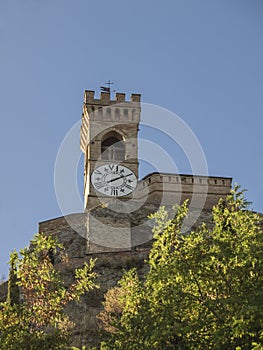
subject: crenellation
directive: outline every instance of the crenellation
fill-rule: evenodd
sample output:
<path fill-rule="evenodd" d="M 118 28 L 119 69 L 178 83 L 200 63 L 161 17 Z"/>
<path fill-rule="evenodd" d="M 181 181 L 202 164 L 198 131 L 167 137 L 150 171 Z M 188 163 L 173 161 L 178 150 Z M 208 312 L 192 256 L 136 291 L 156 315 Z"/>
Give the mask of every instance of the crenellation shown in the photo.
<path fill-rule="evenodd" d="M 131 102 L 140 102 L 141 100 L 141 94 L 133 94 L 135 93 L 131 94 Z"/>
<path fill-rule="evenodd" d="M 126 107 L 130 107 L 129 104 L 132 106 L 139 106 L 141 99 L 141 95 L 139 94 L 131 94 L 130 99 L 131 100 L 126 100 L 126 93 L 116 92 L 115 97 L 114 99 L 111 99 L 111 93 L 107 91 L 101 91 L 100 94 L 100 98 L 98 99 L 95 98 L 95 91 L 91 90 L 85 90 L 84 95 L 84 104 L 91 105 L 95 105 L 100 106 L 98 105 L 106 106 L 104 105 L 123 104 L 128 106 Z"/>
<path fill-rule="evenodd" d="M 120 102 L 125 102 L 125 98 L 126 94 L 124 93 L 118 93 L 117 91 L 116 96 L 116 101 L 122 103 Z"/>
<path fill-rule="evenodd" d="M 156 179 L 160 179 L 160 175 L 164 181 L 174 182 L 178 182 L 191 183 L 197 183 L 205 185 L 210 184 L 210 185 L 225 186 L 231 186 L 232 180 L 232 178 L 228 177 L 222 177 L 208 176 L 210 177 L 200 175 L 182 174 L 159 173 L 158 173 L 151 173 L 144 177 L 142 180 L 148 180 L 150 177 L 152 181 L 156 181 Z"/>
<path fill-rule="evenodd" d="M 95 91 L 91 90 L 85 90 L 84 95 L 84 102 L 87 103 L 93 103 L 94 99 Z"/>
<path fill-rule="evenodd" d="M 102 103 L 102 104 L 107 103 L 111 102 L 110 101 L 110 92 L 101 91 L 100 94 L 100 99 Z"/>

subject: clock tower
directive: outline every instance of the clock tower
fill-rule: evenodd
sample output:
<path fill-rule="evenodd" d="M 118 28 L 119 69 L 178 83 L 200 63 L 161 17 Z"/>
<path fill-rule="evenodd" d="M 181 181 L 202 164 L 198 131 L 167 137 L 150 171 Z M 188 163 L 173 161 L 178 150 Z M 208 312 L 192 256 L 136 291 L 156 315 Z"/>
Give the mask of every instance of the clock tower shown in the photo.
<path fill-rule="evenodd" d="M 140 120 L 140 94 L 132 94 L 129 101 L 126 101 L 124 93 L 116 93 L 115 99 L 111 99 L 111 95 L 110 91 L 104 91 L 100 93 L 100 98 L 96 100 L 94 91 L 86 90 L 84 94 L 84 99 L 81 132 L 81 149 L 84 154 L 84 202 L 85 210 L 89 211 L 92 209 L 101 205 L 105 206 L 116 198 L 124 201 L 133 198 L 133 194 L 137 183 L 138 173 L 138 128 Z"/>
<path fill-rule="evenodd" d="M 180 204 L 188 198 L 189 208 L 189 214 L 184 224 L 185 229 L 190 230 L 198 220 L 206 221 L 208 210 L 211 215 L 211 210 L 220 198 L 224 198 L 228 195 L 231 188 L 231 178 L 223 177 L 187 174 L 154 172 L 146 175 L 138 182 L 138 133 L 141 111 L 141 94 L 131 94 L 130 99 L 126 99 L 124 93 L 116 93 L 112 99 L 110 88 L 104 88 L 99 98 L 95 98 L 95 92 L 91 90 L 85 90 L 84 97 L 81 131 L 81 149 L 84 154 L 84 213 L 68 215 L 41 223 L 40 232 L 63 232 L 67 231 L 85 238 L 87 243 L 83 251 L 89 254 L 106 252 L 127 251 L 144 248 L 152 239 L 152 223 L 149 219 L 149 214 L 155 212 L 163 205 L 170 207 L 176 204 Z M 165 123 L 165 117 L 160 110 L 160 119 Z"/>

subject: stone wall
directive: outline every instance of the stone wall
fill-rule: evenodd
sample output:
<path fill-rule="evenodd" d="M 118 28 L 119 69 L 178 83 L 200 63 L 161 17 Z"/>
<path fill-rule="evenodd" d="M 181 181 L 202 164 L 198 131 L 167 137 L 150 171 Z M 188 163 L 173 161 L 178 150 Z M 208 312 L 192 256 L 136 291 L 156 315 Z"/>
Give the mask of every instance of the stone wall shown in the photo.
<path fill-rule="evenodd" d="M 190 207 L 195 208 L 200 208 L 211 209 L 218 202 L 219 198 L 224 198 L 230 191 L 232 183 L 232 178 L 225 177 L 203 176 L 184 174 L 153 173 L 146 176 L 141 180 L 139 182 L 136 191 L 134 195 L 134 199 L 140 202 L 153 203 L 160 205 L 164 205 L 181 204 L 184 200 L 189 199 L 190 201 Z"/>
<path fill-rule="evenodd" d="M 71 303 L 66 307 L 66 311 L 70 316 L 71 319 L 76 325 L 73 332 L 72 339 L 72 345 L 80 347 L 88 344 L 92 346 L 95 346 L 99 344 L 98 328 L 98 321 L 96 317 L 98 313 L 102 310 L 102 302 L 104 299 L 104 295 L 110 288 L 114 287 L 121 278 L 124 270 L 127 270 L 134 267 L 138 268 L 139 276 L 145 274 L 147 270 L 147 266 L 144 262 L 148 255 L 149 249 L 147 248 L 129 252 L 101 253 L 89 255 L 81 259 L 71 259 L 67 265 L 61 266 L 57 265 L 67 283 L 73 282 L 74 269 L 82 266 L 85 261 L 89 261 L 91 257 L 96 259 L 95 271 L 98 273 L 97 282 L 99 284 L 100 288 L 84 295 L 78 303 Z"/>
<path fill-rule="evenodd" d="M 83 258 L 86 253 L 86 213 L 78 213 L 77 214 L 73 214 L 45 221 L 39 223 L 39 227 L 38 232 L 56 236 L 59 240 L 64 246 L 68 254 L 69 258 Z"/>

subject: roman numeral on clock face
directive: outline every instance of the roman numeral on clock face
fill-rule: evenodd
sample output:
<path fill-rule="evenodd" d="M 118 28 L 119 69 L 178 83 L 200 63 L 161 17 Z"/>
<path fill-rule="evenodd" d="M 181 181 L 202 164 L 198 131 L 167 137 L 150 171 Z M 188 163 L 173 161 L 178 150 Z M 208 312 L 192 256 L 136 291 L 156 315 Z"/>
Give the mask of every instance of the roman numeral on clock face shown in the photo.
<path fill-rule="evenodd" d="M 111 188 L 111 195 L 114 196 L 118 196 L 118 189 L 114 188 Z"/>
<path fill-rule="evenodd" d="M 103 187 L 105 185 L 101 182 L 96 182 L 98 183 L 94 183 L 94 186 L 97 188 L 95 189 L 99 189 Z"/>
<path fill-rule="evenodd" d="M 128 185 L 130 184 L 125 184 L 125 187 L 131 190 L 135 189 L 132 187 L 134 186 Z"/>

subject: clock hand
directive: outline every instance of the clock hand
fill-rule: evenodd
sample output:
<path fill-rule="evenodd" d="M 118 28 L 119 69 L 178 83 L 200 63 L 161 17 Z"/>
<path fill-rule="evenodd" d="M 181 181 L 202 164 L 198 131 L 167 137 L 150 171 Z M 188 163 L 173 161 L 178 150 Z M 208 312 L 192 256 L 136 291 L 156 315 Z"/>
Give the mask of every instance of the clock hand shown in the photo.
<path fill-rule="evenodd" d="M 107 181 L 107 183 L 109 183 L 120 179 L 123 178 L 127 177 L 133 174 L 134 173 L 131 173 L 127 175 L 126 176 L 122 175 L 121 176 Z"/>
<path fill-rule="evenodd" d="M 134 174 L 132 173 L 129 174 L 123 177 L 127 177 Z"/>

